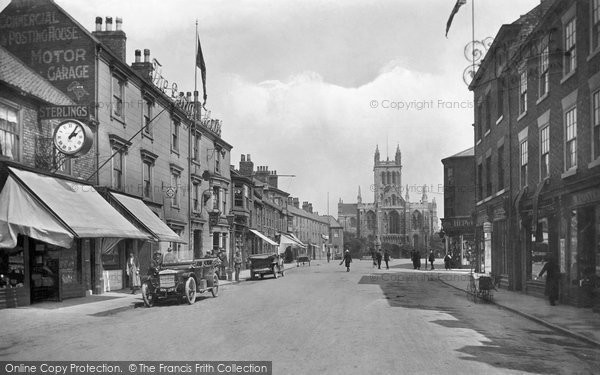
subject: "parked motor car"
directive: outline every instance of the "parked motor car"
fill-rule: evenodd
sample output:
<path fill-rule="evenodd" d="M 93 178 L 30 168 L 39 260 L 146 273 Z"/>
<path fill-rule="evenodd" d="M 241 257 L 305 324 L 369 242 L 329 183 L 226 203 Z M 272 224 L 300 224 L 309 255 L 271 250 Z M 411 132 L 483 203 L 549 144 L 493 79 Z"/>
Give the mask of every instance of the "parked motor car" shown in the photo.
<path fill-rule="evenodd" d="M 197 294 L 210 291 L 213 297 L 217 297 L 219 292 L 219 278 L 215 271 L 218 264 L 217 258 L 205 258 L 186 261 L 182 261 L 174 263 L 164 263 L 158 268 L 152 270 L 142 284 L 141 290 L 144 303 L 147 307 L 152 307 L 157 301 L 170 299 L 174 299 L 191 304 L 195 302 Z"/>
<path fill-rule="evenodd" d="M 279 254 L 275 253 L 273 254 L 259 254 L 251 255 L 247 258 L 250 264 L 250 278 L 254 280 L 258 274 L 262 279 L 265 274 L 272 274 L 276 279 L 280 273 L 284 277 L 284 269 L 283 256 Z"/>

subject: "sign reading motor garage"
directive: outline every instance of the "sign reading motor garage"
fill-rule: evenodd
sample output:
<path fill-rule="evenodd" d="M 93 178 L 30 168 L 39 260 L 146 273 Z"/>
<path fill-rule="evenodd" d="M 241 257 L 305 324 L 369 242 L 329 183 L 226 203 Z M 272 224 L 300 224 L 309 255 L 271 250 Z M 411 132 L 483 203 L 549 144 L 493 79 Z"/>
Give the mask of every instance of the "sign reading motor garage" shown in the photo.
<path fill-rule="evenodd" d="M 94 50 L 95 43 L 87 32 L 69 17 L 63 10 L 52 1 L 48 0 L 13 0 L 0 14 L 0 44 L 30 67 L 79 104 L 89 104 L 94 102 L 95 57 Z"/>

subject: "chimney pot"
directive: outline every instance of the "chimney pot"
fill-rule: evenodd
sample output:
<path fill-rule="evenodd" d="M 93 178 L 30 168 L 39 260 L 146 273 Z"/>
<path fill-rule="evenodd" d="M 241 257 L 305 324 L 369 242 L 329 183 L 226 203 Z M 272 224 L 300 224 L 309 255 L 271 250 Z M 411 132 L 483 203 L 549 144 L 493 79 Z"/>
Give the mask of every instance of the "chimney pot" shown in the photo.
<path fill-rule="evenodd" d="M 96 17 L 95 19 L 96 31 L 102 31 L 102 17 Z"/>
<path fill-rule="evenodd" d="M 141 59 L 141 50 L 137 49 L 135 51 L 135 61 L 136 63 L 140 63 Z"/>
<path fill-rule="evenodd" d="M 117 17 L 116 20 L 116 29 L 117 31 L 121 31 L 122 29 L 122 19 L 121 17 Z"/>
<path fill-rule="evenodd" d="M 105 25 L 106 29 L 104 30 L 108 31 L 112 31 L 112 17 L 106 17 L 106 27 Z"/>
<path fill-rule="evenodd" d="M 149 61 L 150 59 L 150 50 L 148 49 L 144 49 L 144 62 L 147 63 L 151 61 Z"/>
<path fill-rule="evenodd" d="M 249 154 L 247 154 L 247 161 L 251 161 L 251 157 L 250 159 L 251 155 Z"/>
<path fill-rule="evenodd" d="M 245 160 L 245 156 L 243 153 L 241 156 L 241 161 L 244 162 Z"/>

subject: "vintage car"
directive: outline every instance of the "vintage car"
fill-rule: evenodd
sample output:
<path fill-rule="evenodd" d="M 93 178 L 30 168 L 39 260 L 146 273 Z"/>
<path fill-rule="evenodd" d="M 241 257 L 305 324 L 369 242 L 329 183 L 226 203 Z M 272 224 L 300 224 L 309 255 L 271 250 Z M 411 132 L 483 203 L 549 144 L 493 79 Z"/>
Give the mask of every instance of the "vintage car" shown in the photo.
<path fill-rule="evenodd" d="M 250 278 L 255 280 L 256 275 L 260 275 L 261 278 L 263 278 L 265 274 L 272 274 L 276 279 L 280 273 L 284 277 L 284 271 L 283 256 L 279 254 L 275 253 L 273 254 L 260 254 L 250 255 L 248 259 L 250 266 Z"/>
<path fill-rule="evenodd" d="M 219 262 L 216 258 L 205 258 L 186 261 L 181 261 L 174 263 L 166 263 L 155 269 L 151 270 L 150 274 L 142 284 L 141 290 L 144 303 L 147 307 L 152 307 L 157 301 L 169 299 L 175 299 L 191 304 L 195 302 L 197 294 L 210 291 L 213 297 L 217 297 L 219 288 L 219 279 L 215 269 Z"/>

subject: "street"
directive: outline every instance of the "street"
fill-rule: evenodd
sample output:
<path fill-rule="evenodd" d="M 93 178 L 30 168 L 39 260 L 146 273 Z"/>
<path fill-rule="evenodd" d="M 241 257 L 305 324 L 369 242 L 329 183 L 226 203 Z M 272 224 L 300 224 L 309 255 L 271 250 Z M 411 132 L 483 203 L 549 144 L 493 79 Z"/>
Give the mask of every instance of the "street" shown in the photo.
<path fill-rule="evenodd" d="M 463 293 L 440 282 L 436 275 L 454 271 L 413 271 L 406 260 L 394 260 L 390 271 L 373 269 L 370 261 L 355 260 L 349 273 L 336 260 L 288 270 L 283 278 L 248 281 L 222 287 L 218 299 L 203 294 L 193 305 L 171 303 L 93 315 L 34 308 L 0 310 L 3 327 L 0 339 L 0 360 L 273 360 L 273 374 L 308 374 L 487 373 L 539 373 L 590 374 L 600 367 L 600 351 L 578 341 L 491 304 L 473 303 Z M 459 278 L 465 274 L 453 273 Z"/>

